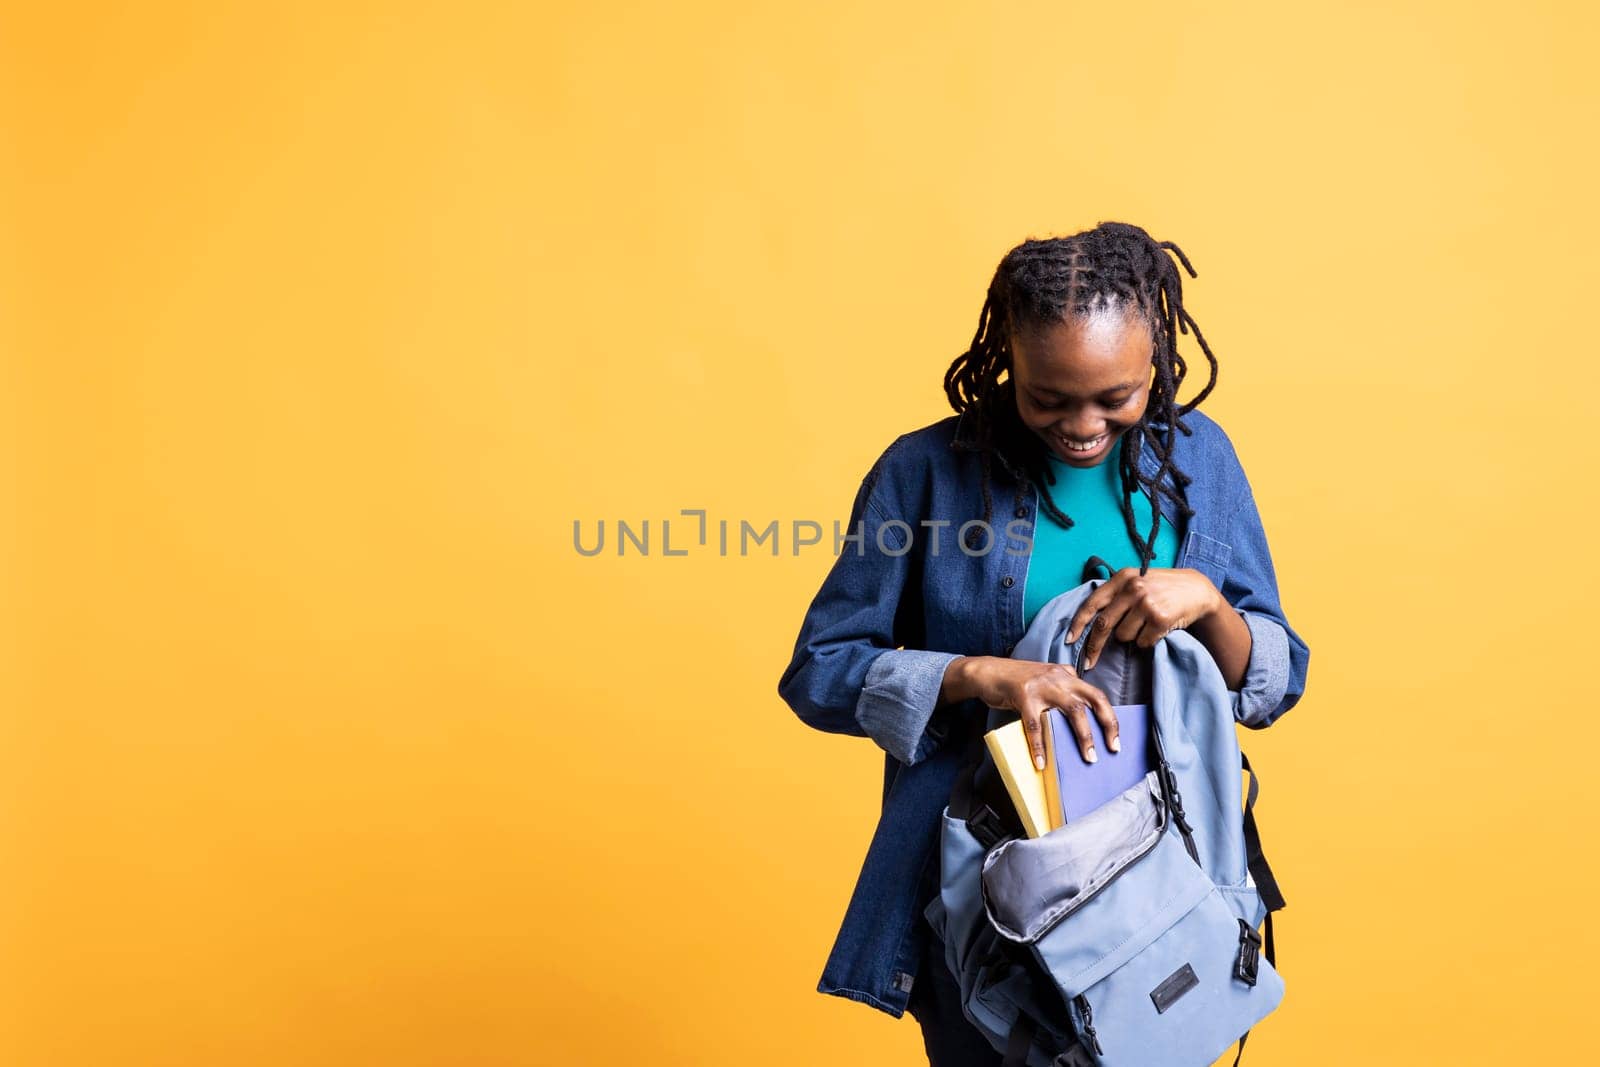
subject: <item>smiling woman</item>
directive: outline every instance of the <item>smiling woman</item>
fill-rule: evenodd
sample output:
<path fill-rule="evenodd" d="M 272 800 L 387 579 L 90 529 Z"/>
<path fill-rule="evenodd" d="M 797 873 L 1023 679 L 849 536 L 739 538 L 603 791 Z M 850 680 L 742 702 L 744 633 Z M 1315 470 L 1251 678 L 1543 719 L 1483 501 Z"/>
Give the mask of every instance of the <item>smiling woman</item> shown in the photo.
<path fill-rule="evenodd" d="M 1113 442 L 1144 417 L 1152 371 L 1152 341 L 1148 328 L 1137 317 L 1102 307 L 1088 315 L 1045 327 L 1012 339 L 1013 369 L 1019 416 L 1064 462 L 1074 466 L 1089 466 L 1103 458 Z"/>
<path fill-rule="evenodd" d="M 1195 274 L 1180 249 L 1128 224 L 1109 222 L 1068 237 L 1026 241 L 1005 255 L 991 281 L 973 342 L 948 368 L 943 383 L 955 415 L 898 437 L 873 464 L 857 490 L 850 519 L 866 550 L 840 553 L 808 610 L 778 691 L 800 719 L 820 730 L 873 738 L 886 752 L 883 812 L 818 990 L 918 1017 L 932 1065 L 1000 1063 L 999 1050 L 965 1018 L 945 949 L 922 916 L 934 894 L 940 819 L 961 766 L 979 749 L 989 708 L 1014 711 L 1024 724 L 1037 765 L 1042 765 L 1045 714 L 1060 708 L 1088 762 L 1097 760 L 1089 718 L 1097 720 L 1111 752 L 1119 750 L 1116 716 L 1105 694 L 1066 667 L 1011 656 L 1039 606 L 1094 577 L 1100 580 L 1069 621 L 1069 641 L 1085 630 L 1081 663 L 1090 668 L 1112 638 L 1151 648 L 1174 629 L 1185 628 L 1211 654 L 1232 696 L 1236 721 L 1260 729 L 1293 707 L 1303 693 L 1310 651 L 1283 614 L 1265 534 L 1248 480 L 1225 431 L 1196 408 L 1216 383 L 1217 361 L 1183 304 L 1178 262 Z M 1187 369 L 1175 343 L 1191 332 L 1210 365 L 1210 376 L 1193 400 L 1177 402 Z M 1012 497 L 1005 533 L 982 543 L 969 528 L 995 520 L 997 488 Z M 961 552 L 940 552 L 935 535 L 946 527 L 962 532 Z"/>
<path fill-rule="evenodd" d="M 1130 491 L 1135 483 L 1182 503 L 1183 472 L 1171 468 L 1173 435 L 1192 432 L 1179 418 L 1197 408 L 1216 384 L 1217 362 L 1196 323 L 1183 306 L 1181 274 L 1166 252 L 1174 253 L 1193 277 L 1193 268 L 1174 242 L 1156 242 L 1140 227 L 1109 221 L 1072 237 L 1026 241 L 1006 254 L 992 281 L 972 346 L 952 363 L 945 376 L 946 396 L 957 413 L 974 412 L 973 448 L 984 457 L 985 519 L 989 518 L 990 457 L 998 459 L 1017 482 L 1040 481 L 1050 453 L 1072 464 L 1097 463 L 1110 451 L 1101 436 L 1119 437 L 1133 427 L 1142 431 L 1122 454 L 1120 468 Z M 1176 349 L 1178 333 L 1191 331 L 1210 364 L 1210 378 L 1194 398 L 1180 406 L 1176 396 L 1188 369 Z M 1146 444 L 1163 460 L 1155 480 L 1140 477 L 1138 457 Z M 1071 525 L 1045 488 L 1044 507 L 1056 520 Z M 1086 442 L 1096 451 L 1077 451 Z"/>

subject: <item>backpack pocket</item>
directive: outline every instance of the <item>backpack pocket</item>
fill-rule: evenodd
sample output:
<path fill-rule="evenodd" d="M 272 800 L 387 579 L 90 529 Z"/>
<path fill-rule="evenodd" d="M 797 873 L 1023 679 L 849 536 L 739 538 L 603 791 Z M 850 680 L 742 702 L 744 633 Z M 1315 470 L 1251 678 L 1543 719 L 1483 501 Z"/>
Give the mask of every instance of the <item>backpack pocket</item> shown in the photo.
<path fill-rule="evenodd" d="M 1037 1035 L 1025 1058 L 1028 1067 L 1049 1067 L 1058 1052 L 1074 1043 L 1071 1017 L 1054 990 L 1041 983 L 1037 963 L 1026 947 L 1002 938 L 987 920 L 981 904 L 980 870 L 986 850 L 962 820 L 951 815 L 947 807 L 941 819 L 941 879 L 938 892 L 927 905 L 923 914 L 944 948 L 945 962 L 959 985 L 964 1013 L 997 1052 L 1005 1051 L 1009 1035 L 1022 1013 L 1034 1019 Z"/>
<path fill-rule="evenodd" d="M 1257 950 L 1260 941 L 1170 828 L 1156 772 L 1098 810 L 1038 838 L 1004 843 L 986 858 L 982 883 L 985 907 L 997 932 L 1029 946 L 1070 1007 L 1080 1039 L 1102 1064 L 1209 1065 L 1281 1000 L 1284 985 L 1272 966 Z"/>

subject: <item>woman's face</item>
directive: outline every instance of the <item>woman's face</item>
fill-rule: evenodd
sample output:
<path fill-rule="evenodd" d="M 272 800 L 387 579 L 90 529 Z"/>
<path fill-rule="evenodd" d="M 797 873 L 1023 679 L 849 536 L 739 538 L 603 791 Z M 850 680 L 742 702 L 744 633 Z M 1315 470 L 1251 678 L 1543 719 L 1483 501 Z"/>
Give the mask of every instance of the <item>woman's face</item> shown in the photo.
<path fill-rule="evenodd" d="M 1073 316 L 1038 333 L 1010 336 L 1016 399 L 1021 421 L 1045 442 L 1053 454 L 1074 467 L 1093 467 L 1105 460 L 1117 438 L 1140 421 L 1148 403 L 1152 374 L 1153 340 L 1141 318 L 1108 308 L 1081 318 Z"/>

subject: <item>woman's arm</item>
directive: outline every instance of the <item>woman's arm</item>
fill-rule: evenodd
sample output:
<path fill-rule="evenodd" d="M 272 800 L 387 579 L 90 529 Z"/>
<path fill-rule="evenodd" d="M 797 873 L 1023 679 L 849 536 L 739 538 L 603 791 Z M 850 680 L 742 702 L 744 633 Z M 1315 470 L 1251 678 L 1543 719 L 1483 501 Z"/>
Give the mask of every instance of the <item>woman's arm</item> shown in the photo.
<path fill-rule="evenodd" d="M 1211 652 L 1232 695 L 1235 719 L 1248 727 L 1265 727 L 1294 705 L 1303 693 L 1309 655 L 1305 642 L 1290 628 L 1281 608 L 1270 552 L 1248 482 L 1229 525 L 1230 563 L 1219 590 L 1207 575 L 1192 568 L 1154 568 L 1141 578 L 1136 568 L 1123 568 L 1085 598 L 1067 627 L 1066 639 L 1076 640 L 1082 627 L 1089 626 L 1093 631 L 1084 643 L 1083 662 L 1092 668 L 1106 642 L 1114 637 L 1149 648 L 1174 627 L 1186 629 Z"/>
<path fill-rule="evenodd" d="M 1309 647 L 1289 623 L 1282 607 L 1272 557 L 1259 511 L 1246 478 L 1243 498 L 1229 524 L 1230 564 L 1219 592 L 1250 629 L 1251 643 L 1246 670 L 1237 689 L 1234 708 L 1236 720 L 1251 728 L 1266 728 L 1294 706 L 1304 694 L 1309 664 Z"/>
<path fill-rule="evenodd" d="M 821 731 L 870 737 L 885 751 L 907 765 L 926 759 L 946 740 L 959 707 L 939 701 L 946 666 L 960 654 L 916 648 L 924 639 L 919 590 L 909 587 L 919 546 L 909 539 L 921 514 L 917 501 L 898 498 L 905 488 L 921 481 L 894 469 L 895 445 L 891 445 L 868 472 L 857 492 L 843 536 L 856 539 L 845 541 L 805 616 L 790 661 L 778 683 L 778 693 L 803 722 Z"/>
<path fill-rule="evenodd" d="M 1218 589 L 1212 609 L 1186 628 L 1207 648 L 1218 666 L 1230 690 L 1239 690 L 1244 683 L 1253 645 L 1251 629 L 1243 616 L 1239 614 Z"/>

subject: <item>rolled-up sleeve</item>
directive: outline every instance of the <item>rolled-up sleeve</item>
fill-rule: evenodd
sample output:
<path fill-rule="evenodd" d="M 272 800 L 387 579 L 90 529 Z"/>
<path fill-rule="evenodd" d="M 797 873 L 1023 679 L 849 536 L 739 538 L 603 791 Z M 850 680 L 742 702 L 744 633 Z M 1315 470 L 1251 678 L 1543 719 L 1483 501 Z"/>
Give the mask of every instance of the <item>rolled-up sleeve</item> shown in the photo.
<path fill-rule="evenodd" d="M 869 737 L 893 757 L 908 765 L 926 759 L 948 738 L 953 715 L 960 706 L 939 703 L 945 668 L 960 654 L 919 649 L 923 634 L 919 595 L 907 588 L 918 546 L 913 534 L 920 516 L 913 507 L 898 500 L 892 445 L 869 471 L 858 490 L 844 535 L 860 534 L 860 541 L 845 542 L 807 611 L 790 660 L 777 685 L 780 696 L 803 722 L 821 731 Z"/>
<path fill-rule="evenodd" d="M 1282 608 L 1274 566 L 1258 507 L 1246 480 L 1244 496 L 1230 523 L 1231 561 L 1220 592 L 1241 615 L 1251 632 L 1252 646 L 1246 674 L 1239 690 L 1231 692 L 1236 721 L 1257 729 L 1270 725 L 1296 704 L 1304 693 L 1309 663 L 1309 647 L 1289 623 Z"/>
<path fill-rule="evenodd" d="M 869 667 L 856 709 L 856 718 L 867 734 L 889 753 L 908 765 L 926 758 L 947 738 L 949 723 L 943 716 L 935 716 L 946 669 L 960 654 L 908 649 L 894 649 L 880 653 Z"/>
<path fill-rule="evenodd" d="M 1290 661 L 1288 636 L 1283 627 L 1268 617 L 1252 612 L 1240 612 L 1252 635 L 1251 651 L 1244 679 L 1238 691 L 1230 691 L 1235 721 L 1251 727 L 1264 725 L 1283 700 L 1289 685 Z"/>

